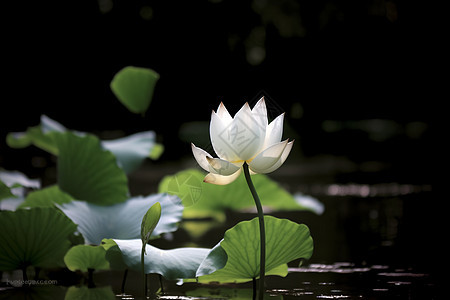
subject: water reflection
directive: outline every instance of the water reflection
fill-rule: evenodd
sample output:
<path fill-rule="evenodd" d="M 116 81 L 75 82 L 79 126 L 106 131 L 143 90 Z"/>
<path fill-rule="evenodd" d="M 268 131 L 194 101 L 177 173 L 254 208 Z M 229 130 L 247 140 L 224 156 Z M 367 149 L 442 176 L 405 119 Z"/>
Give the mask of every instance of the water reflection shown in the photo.
<path fill-rule="evenodd" d="M 418 185 L 394 183 L 364 184 L 349 183 L 347 184 L 322 184 L 300 185 L 300 189 L 308 194 L 312 194 L 318 196 L 343 196 L 360 197 L 364 198 L 369 197 L 390 197 L 401 196 L 424 192 L 430 192 L 432 189 L 431 185 Z"/>

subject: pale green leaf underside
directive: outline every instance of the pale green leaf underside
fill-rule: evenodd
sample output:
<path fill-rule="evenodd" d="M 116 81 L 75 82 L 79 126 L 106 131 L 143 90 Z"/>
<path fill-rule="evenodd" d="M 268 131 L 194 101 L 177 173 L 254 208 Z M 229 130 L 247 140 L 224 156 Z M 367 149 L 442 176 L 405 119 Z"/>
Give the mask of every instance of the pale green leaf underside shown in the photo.
<path fill-rule="evenodd" d="M 195 274 L 200 264 L 212 249 L 202 248 L 179 248 L 167 250 L 160 249 L 150 245 L 146 245 L 146 251 L 147 255 L 144 255 L 145 270 L 145 274 L 154 273 L 160 274 L 168 279 L 195 278 Z M 142 247 L 142 242 L 140 239 L 126 240 L 113 239 L 117 246 L 110 245 L 112 240 L 104 240 L 108 248 L 107 252 L 113 251 L 115 255 L 111 258 L 107 253 L 107 257 L 113 260 L 110 265 L 120 265 L 120 257 L 116 256 L 118 247 L 122 255 L 123 263 L 129 268 L 136 271 L 141 271 L 141 259 L 140 255 Z"/>
<path fill-rule="evenodd" d="M 85 243 L 99 245 L 104 238 L 131 239 L 136 239 L 140 238 L 141 226 L 141 221 L 147 210 L 158 201 L 161 205 L 161 217 L 159 222 L 153 232 L 151 238 L 155 238 L 164 233 L 176 231 L 181 220 L 182 216 L 183 207 L 179 198 L 173 195 L 163 194 L 157 194 L 144 197 L 135 197 L 130 199 L 125 202 L 107 206 L 102 206 L 82 201 L 74 201 L 67 203 L 57 205 L 72 221 L 78 225 L 78 229 L 85 239 Z"/>

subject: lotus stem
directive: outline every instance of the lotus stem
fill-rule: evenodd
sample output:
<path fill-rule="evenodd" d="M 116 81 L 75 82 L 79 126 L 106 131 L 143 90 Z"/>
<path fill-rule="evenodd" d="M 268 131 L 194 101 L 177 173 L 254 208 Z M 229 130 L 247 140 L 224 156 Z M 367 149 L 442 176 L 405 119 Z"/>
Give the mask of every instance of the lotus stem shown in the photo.
<path fill-rule="evenodd" d="M 252 299 L 255 300 L 256 300 L 256 288 L 257 290 L 256 283 L 256 278 L 253 278 L 252 281 L 253 296 Z"/>
<path fill-rule="evenodd" d="M 125 286 L 128 273 L 128 269 L 125 269 L 122 282 L 121 289 L 121 294 L 124 295 L 125 293 Z"/>
<path fill-rule="evenodd" d="M 143 277 L 143 293 L 144 299 L 147 299 L 147 278 L 145 272 L 144 257 L 145 245 L 143 245 L 141 252 L 141 269 Z"/>
<path fill-rule="evenodd" d="M 93 278 L 94 269 L 90 268 L 88 268 L 88 288 L 94 288 L 95 286 L 95 284 Z"/>
<path fill-rule="evenodd" d="M 161 274 L 158 274 L 160 284 L 161 294 L 164 295 L 164 288 L 162 276 Z"/>
<path fill-rule="evenodd" d="M 23 266 L 25 267 L 22 267 L 22 271 L 23 281 L 26 282 L 28 281 L 27 270 L 27 266 Z"/>
<path fill-rule="evenodd" d="M 259 220 L 260 236 L 260 269 L 259 292 L 259 299 L 262 300 L 264 296 L 265 288 L 264 284 L 265 274 L 265 258 L 266 254 L 265 243 L 266 245 L 265 238 L 265 233 L 264 214 L 261 202 L 252 181 L 250 176 L 248 164 L 244 162 L 243 166 L 245 177 L 250 190 L 255 202 L 256 207 Z"/>

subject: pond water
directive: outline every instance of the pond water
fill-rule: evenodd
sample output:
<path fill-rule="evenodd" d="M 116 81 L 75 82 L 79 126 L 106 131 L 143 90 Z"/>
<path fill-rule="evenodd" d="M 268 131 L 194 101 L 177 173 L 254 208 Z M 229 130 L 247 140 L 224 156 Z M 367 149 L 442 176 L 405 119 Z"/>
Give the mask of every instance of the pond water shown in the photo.
<path fill-rule="evenodd" d="M 285 278 L 279 278 L 271 277 L 267 279 L 267 298 L 272 299 L 439 299 L 436 290 L 436 284 L 430 274 L 418 272 L 412 269 L 395 269 L 385 265 L 372 265 L 358 266 L 349 262 L 340 262 L 331 264 L 310 264 L 303 267 L 289 269 L 289 275 Z M 252 299 L 252 290 L 250 284 L 231 285 L 209 285 L 187 284 L 179 287 L 173 283 L 164 282 L 165 293 L 153 297 L 160 299 Z M 117 294 L 117 299 L 140 299 L 131 294 L 123 295 Z M 154 284 L 159 287 L 158 278 L 153 278 Z"/>
<path fill-rule="evenodd" d="M 388 182 L 365 183 L 350 180 L 333 182 L 299 177 L 293 183 L 289 166 L 274 179 L 280 182 L 287 182 L 286 187 L 290 192 L 307 195 L 322 206 L 323 211 L 277 212 L 266 210 L 267 214 L 305 224 L 309 227 L 315 244 L 314 255 L 306 262 L 295 261 L 289 264 L 289 273 L 287 277 L 266 277 L 267 298 L 275 299 L 440 299 L 437 291 L 439 262 L 443 258 L 435 251 L 436 227 L 439 221 L 434 218 L 432 202 L 432 187 L 428 184 Z M 239 222 L 255 217 L 255 212 L 227 212 L 227 223 L 218 224 L 208 220 L 186 220 L 176 232 L 154 242 L 154 247 L 171 248 L 187 246 L 212 247 L 223 237 L 224 232 Z M 163 292 L 159 291 L 161 284 L 158 276 L 150 275 L 149 282 L 152 298 L 163 299 L 252 299 L 252 284 L 204 285 L 193 283 L 180 285 L 173 281 L 162 280 Z M 121 294 L 123 273 L 114 271 L 94 272 L 94 280 L 97 287 L 109 287 L 118 299 L 141 299 L 142 278 L 139 273 L 129 271 L 125 287 L 126 294 Z M 21 279 L 21 273 L 3 274 L 0 299 L 13 299 L 28 294 L 41 295 L 32 299 L 46 299 L 44 286 L 32 286 L 32 290 L 11 288 L 7 280 Z M 63 299 L 70 285 L 80 286 L 84 281 L 81 275 L 66 271 L 44 274 L 50 278 L 57 280 L 58 284 L 49 287 L 53 289 L 61 288 L 57 294 Z M 155 192 L 155 187 L 141 182 L 142 178 L 148 180 L 157 175 L 148 172 L 145 167 L 131 179 L 131 189 L 143 194 Z M 203 229 L 201 237 L 194 236 L 189 231 L 191 224 Z M 176 173 L 169 168 L 163 171 L 167 174 Z M 58 299 L 58 295 L 51 298 Z"/>

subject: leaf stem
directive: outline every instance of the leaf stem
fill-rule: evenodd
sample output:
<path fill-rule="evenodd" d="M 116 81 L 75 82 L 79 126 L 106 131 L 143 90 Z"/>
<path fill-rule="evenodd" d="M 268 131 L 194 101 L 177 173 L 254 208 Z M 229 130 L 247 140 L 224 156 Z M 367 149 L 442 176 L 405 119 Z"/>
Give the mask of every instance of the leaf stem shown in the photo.
<path fill-rule="evenodd" d="M 128 273 L 128 269 L 129 268 L 125 269 L 122 281 L 121 288 L 121 294 L 124 295 L 125 293 L 125 286 Z"/>
<path fill-rule="evenodd" d="M 145 245 L 144 243 L 141 252 L 141 269 L 143 277 L 143 291 L 144 299 L 147 299 L 147 280 L 145 272 L 144 257 Z"/>
<path fill-rule="evenodd" d="M 259 220 L 260 234 L 260 269 L 259 292 L 259 299 L 262 300 L 264 296 L 265 289 L 264 285 L 265 271 L 265 259 L 266 253 L 265 244 L 265 233 L 264 214 L 261 202 L 252 181 L 250 177 L 249 168 L 247 163 L 244 163 L 243 166 L 245 177 L 250 190 L 255 202 L 256 207 Z"/>

